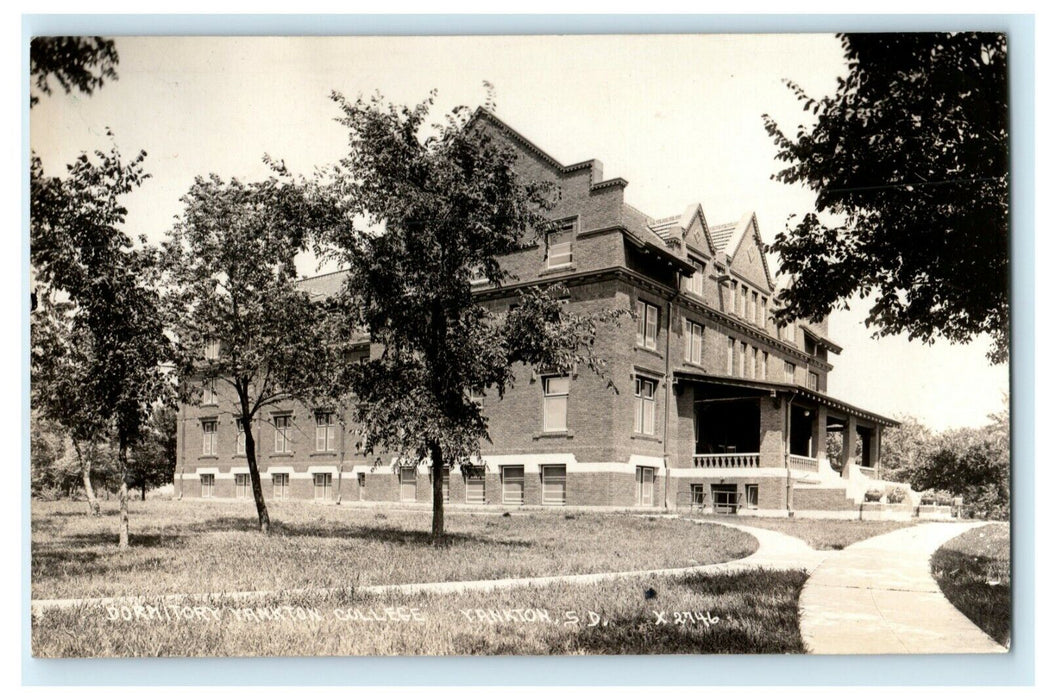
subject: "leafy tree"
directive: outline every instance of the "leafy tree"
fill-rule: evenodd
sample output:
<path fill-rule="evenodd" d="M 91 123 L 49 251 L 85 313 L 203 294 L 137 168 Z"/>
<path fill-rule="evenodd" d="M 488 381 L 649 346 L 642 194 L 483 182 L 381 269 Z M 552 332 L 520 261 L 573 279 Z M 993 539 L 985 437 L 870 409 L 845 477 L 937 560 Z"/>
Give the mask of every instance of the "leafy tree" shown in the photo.
<path fill-rule="evenodd" d="M 138 442 L 149 406 L 163 395 L 165 382 L 161 368 L 167 345 L 158 311 L 158 298 L 151 282 L 155 269 L 153 254 L 145 248 L 135 248 L 131 237 L 121 230 L 127 212 L 119 200 L 142 182 L 144 152 L 126 164 L 114 147 L 109 153 L 96 152 L 93 159 L 84 153 L 69 167 L 66 178 L 44 177 L 39 159 L 32 158 L 31 195 L 31 259 L 38 284 L 38 307 L 33 313 L 33 383 L 35 406 L 48 418 L 62 424 L 76 444 L 113 440 L 121 477 L 119 545 L 129 546 L 127 496 L 127 451 Z M 85 473 L 85 490 L 91 482 Z"/>
<path fill-rule="evenodd" d="M 566 372 L 581 364 L 606 377 L 603 361 L 593 352 L 599 326 L 629 312 L 617 309 L 590 316 L 575 315 L 562 301 L 566 290 L 530 288 L 508 314 L 494 314 L 474 299 L 470 279 L 480 273 L 496 286 L 509 279 L 499 259 L 536 242 L 548 225 L 543 214 L 555 196 L 550 183 L 521 182 L 514 171 L 514 152 L 497 144 L 483 128 L 474 128 L 466 108 L 457 108 L 440 124 L 425 125 L 434 96 L 412 108 L 386 104 L 380 95 L 351 102 L 333 92 L 349 134 L 349 152 L 334 171 L 333 207 L 345 212 L 339 224 L 326 231 L 327 254 L 351 271 L 338 300 L 349 325 L 365 328 L 382 351 L 378 357 L 348 366 L 346 383 L 354 393 L 354 418 L 368 435 L 367 448 L 397 453 L 407 460 L 428 461 L 433 478 L 432 541 L 443 543 L 444 523 L 442 491 L 444 466 L 466 466 L 487 437 L 487 421 L 467 393 L 488 390 L 502 394 L 513 382 L 515 363 L 527 363 Z"/>
<path fill-rule="evenodd" d="M 914 416 L 906 415 L 899 418 L 900 426 L 894 429 L 882 432 L 880 455 L 882 477 L 888 481 L 907 482 L 915 472 L 928 458 L 934 439 L 934 433 Z"/>
<path fill-rule="evenodd" d="M 67 94 L 76 89 L 87 95 L 102 87 L 106 79 L 117 80 L 116 66 L 120 58 L 113 41 L 95 37 L 73 36 L 34 37 L 30 44 L 30 72 L 37 90 L 46 95 L 52 94 L 50 79 L 54 78 Z M 39 96 L 31 95 L 30 100 L 31 107 L 39 102 Z"/>
<path fill-rule="evenodd" d="M 204 384 L 231 387 L 237 400 L 233 414 L 242 422 L 246 455 L 260 530 L 268 533 L 270 521 L 262 490 L 255 446 L 255 429 L 264 408 L 293 400 L 315 405 L 336 386 L 345 359 L 342 350 L 351 336 L 330 324 L 339 317 L 328 312 L 297 284 L 295 258 L 337 212 L 313 206 L 306 184 L 289 177 L 280 165 L 274 164 L 274 176 L 262 182 L 225 181 L 216 175 L 197 179 L 182 201 L 186 207 L 167 238 L 163 253 L 170 324 L 176 339 L 181 399 L 199 404 Z M 219 352 L 207 352 L 210 345 Z"/>
<path fill-rule="evenodd" d="M 152 407 L 143 437 L 139 444 L 130 452 L 128 487 L 139 489 L 142 500 L 146 500 L 146 494 L 149 489 L 172 483 L 177 451 L 177 412 L 172 406 L 160 404 Z"/>
<path fill-rule="evenodd" d="M 816 119 L 814 127 L 800 126 L 793 139 L 765 114 L 765 127 L 779 150 L 776 158 L 788 164 L 773 179 L 806 185 L 816 192 L 816 209 L 778 234 L 771 249 L 780 256 L 782 270 L 794 277 L 793 286 L 783 291 L 780 319 L 821 318 L 855 294 L 875 297 L 867 322 L 880 336 L 901 333 L 930 343 L 939 335 L 951 342 L 967 342 L 980 333 L 989 333 L 994 344 L 989 356 L 996 363 L 1008 359 L 1009 323 L 1008 290 L 1008 126 L 1005 35 L 983 33 L 840 34 L 848 69 L 833 95 L 818 99 L 807 96 L 797 84 L 787 83 Z"/>

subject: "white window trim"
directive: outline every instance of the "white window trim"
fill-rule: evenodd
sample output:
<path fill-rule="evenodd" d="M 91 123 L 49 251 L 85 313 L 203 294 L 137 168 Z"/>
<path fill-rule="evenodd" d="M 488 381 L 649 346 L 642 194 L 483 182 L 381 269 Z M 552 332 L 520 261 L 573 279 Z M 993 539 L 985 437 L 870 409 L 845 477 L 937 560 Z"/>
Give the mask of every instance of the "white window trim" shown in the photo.
<path fill-rule="evenodd" d="M 656 404 L 656 395 L 658 388 L 658 380 L 639 375 L 635 377 L 634 400 L 635 400 L 634 429 L 635 434 L 651 436 L 655 436 Z M 644 390 L 646 384 L 650 384 L 652 388 L 652 396 L 646 397 Z M 646 418 L 651 411 L 650 425 Z"/>
<path fill-rule="evenodd" d="M 273 415 L 274 435 L 274 454 L 287 454 L 291 452 L 290 447 L 290 437 L 288 433 L 291 427 L 291 420 L 292 416 L 289 412 L 288 414 L 281 414 Z M 281 421 L 286 421 L 286 425 L 282 428 L 277 424 Z M 280 446 L 282 435 L 284 445 Z"/>
<path fill-rule="evenodd" d="M 217 446 L 218 426 L 218 419 L 205 419 L 201 421 L 202 431 L 202 456 L 207 456 L 212 457 L 218 454 Z M 213 426 L 213 430 L 209 431 L 204 427 L 209 425 Z"/>
<path fill-rule="evenodd" d="M 686 332 L 685 361 L 701 366 L 702 362 L 705 327 L 701 324 L 690 320 L 686 320 Z M 694 351 L 697 334 L 698 329 L 699 352 L 697 357 Z"/>
<path fill-rule="evenodd" d="M 541 494 L 541 503 L 544 505 L 567 505 L 567 465 L 559 464 L 555 465 L 551 464 L 545 464 L 540 466 Z M 561 498 L 556 500 L 548 500 L 547 489 L 547 484 L 558 484 L 562 484 Z M 564 477 L 555 477 L 546 475 L 548 470 L 564 470 Z"/>
<path fill-rule="evenodd" d="M 635 338 L 637 345 L 654 351 L 658 343 L 659 323 L 659 307 L 638 298 L 635 304 L 635 311 L 639 317 L 640 330 L 636 329 Z"/>

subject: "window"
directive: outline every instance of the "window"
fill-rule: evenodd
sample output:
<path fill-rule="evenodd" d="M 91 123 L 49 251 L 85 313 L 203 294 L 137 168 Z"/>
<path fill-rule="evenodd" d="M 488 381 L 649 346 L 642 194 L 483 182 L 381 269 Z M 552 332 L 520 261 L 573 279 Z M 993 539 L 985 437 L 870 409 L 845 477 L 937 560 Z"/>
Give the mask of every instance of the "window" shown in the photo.
<path fill-rule="evenodd" d="M 784 362 L 784 369 L 786 382 L 791 384 L 795 383 L 795 370 L 796 368 L 794 364 L 789 362 Z"/>
<path fill-rule="evenodd" d="M 748 319 L 753 323 L 758 323 L 758 292 L 751 290 L 751 299 L 749 308 Z"/>
<path fill-rule="evenodd" d="M 400 469 L 400 501 L 414 502 L 417 497 L 417 475 L 416 468 L 412 467 L 404 467 Z"/>
<path fill-rule="evenodd" d="M 567 407 L 570 378 L 566 377 L 557 377 L 553 376 L 543 378 L 543 431 L 548 432 L 563 432 L 567 430 Z"/>
<path fill-rule="evenodd" d="M 639 467 L 637 471 L 637 503 L 641 506 L 652 506 L 654 503 L 654 468 L 650 467 Z"/>
<path fill-rule="evenodd" d="M 819 376 L 817 373 L 809 371 L 808 376 L 808 388 L 815 391 L 819 391 Z"/>
<path fill-rule="evenodd" d="M 553 268 L 571 265 L 573 261 L 572 244 L 572 234 L 574 227 L 574 221 L 560 224 L 557 229 L 548 233 L 546 237 L 547 249 L 547 268 Z"/>
<path fill-rule="evenodd" d="M 272 475 L 273 491 L 273 497 L 278 500 L 286 500 L 289 492 L 289 474 L 285 473 L 278 473 Z"/>
<path fill-rule="evenodd" d="M 524 501 L 524 466 L 505 466 L 501 468 L 502 488 L 502 503 L 512 505 L 523 505 Z"/>
<path fill-rule="evenodd" d="M 217 404 L 217 398 L 215 388 L 215 379 L 207 379 L 203 381 L 202 390 L 202 405 L 213 405 Z"/>
<path fill-rule="evenodd" d="M 636 335 L 637 345 L 651 349 L 655 349 L 656 345 L 658 330 L 658 308 L 639 299 L 636 303 L 637 322 Z"/>
<path fill-rule="evenodd" d="M 759 370 L 759 378 L 763 380 L 767 380 L 768 376 L 768 351 L 762 351 L 760 359 Z"/>
<path fill-rule="evenodd" d="M 685 360 L 695 364 L 702 364 L 702 354 L 703 336 L 704 326 L 690 321 L 686 321 L 686 337 Z"/>
<path fill-rule="evenodd" d="M 634 432 L 653 436 L 655 429 L 655 397 L 656 381 L 640 377 L 635 379 L 635 419 Z"/>
<path fill-rule="evenodd" d="M 749 374 L 751 378 L 757 378 L 757 358 L 758 352 L 756 347 L 752 346 L 750 347 L 749 370 Z"/>
<path fill-rule="evenodd" d="M 703 287 L 705 272 L 705 264 L 702 262 L 691 258 L 690 261 L 696 268 L 696 272 L 684 279 L 685 285 L 685 291 L 689 292 L 698 296 L 702 296 L 703 292 Z"/>
<path fill-rule="evenodd" d="M 313 475 L 314 487 L 314 499 L 324 501 L 332 500 L 332 473 L 318 473 Z"/>
<path fill-rule="evenodd" d="M 735 485 L 729 484 L 711 484 L 710 488 L 711 490 L 713 513 L 721 513 L 736 514 L 738 507 L 738 493 Z"/>
<path fill-rule="evenodd" d="M 235 420 L 237 432 L 235 451 L 235 455 L 246 455 L 246 438 L 243 421 L 242 419 L 238 418 Z"/>
<path fill-rule="evenodd" d="M 336 452 L 336 428 L 333 412 L 316 412 L 316 452 Z"/>
<path fill-rule="evenodd" d="M 217 456 L 217 420 L 204 420 L 202 423 L 203 437 L 202 454 L 205 456 Z"/>
<path fill-rule="evenodd" d="M 235 494 L 237 499 L 245 499 L 251 497 L 251 493 L 250 474 L 235 474 Z"/>
<path fill-rule="evenodd" d="M 741 295 L 739 313 L 744 318 L 749 318 L 749 308 L 748 301 L 749 297 L 748 288 L 744 285 L 740 285 L 740 292 Z"/>
<path fill-rule="evenodd" d="M 756 509 L 758 506 L 758 484 L 745 484 L 745 500 L 748 508 Z"/>
<path fill-rule="evenodd" d="M 730 282 L 729 307 L 729 312 L 736 313 L 737 307 L 738 283 L 734 280 Z"/>
<path fill-rule="evenodd" d="M 204 347 L 204 355 L 205 359 L 214 360 L 218 360 L 220 353 L 220 341 L 216 340 L 206 340 Z"/>
<path fill-rule="evenodd" d="M 784 328 L 784 334 L 783 339 L 788 342 L 792 344 L 796 344 L 796 340 L 795 325 L 793 321 L 788 322 Z"/>
<path fill-rule="evenodd" d="M 359 491 L 359 499 L 362 501 L 366 500 L 366 474 L 362 472 L 357 475 Z"/>
<path fill-rule="evenodd" d="M 761 296 L 759 324 L 762 328 L 767 328 L 768 312 L 768 296 Z"/>
<path fill-rule="evenodd" d="M 704 502 L 704 489 L 703 484 L 691 484 L 690 489 L 690 502 L 692 506 L 703 506 Z"/>
<path fill-rule="evenodd" d="M 274 452 L 279 453 L 287 453 L 289 450 L 289 442 L 288 435 L 291 421 L 291 417 L 287 415 L 274 417 L 275 435 Z"/>
<path fill-rule="evenodd" d="M 740 343 L 739 347 L 738 370 L 738 376 L 742 377 L 746 377 L 746 369 L 747 351 L 748 345 L 745 343 Z"/>
<path fill-rule="evenodd" d="M 730 337 L 728 338 L 727 365 L 726 370 L 727 374 L 731 376 L 733 373 L 735 350 L 735 340 Z"/>
<path fill-rule="evenodd" d="M 471 504 L 483 504 L 486 502 L 485 497 L 485 473 L 483 468 L 477 467 L 468 467 L 465 474 L 466 488 L 466 503 Z"/>
<path fill-rule="evenodd" d="M 201 492 L 201 498 L 212 498 L 213 494 L 215 479 L 215 474 L 200 474 Z"/>
<path fill-rule="evenodd" d="M 467 392 L 467 397 L 469 401 L 475 404 L 479 408 L 483 408 L 484 404 L 484 398 L 485 394 L 482 388 L 470 388 Z"/>
<path fill-rule="evenodd" d="M 542 503 L 545 505 L 565 505 L 567 501 L 566 498 L 566 466 L 562 465 L 543 465 L 541 469 L 542 485 Z"/>

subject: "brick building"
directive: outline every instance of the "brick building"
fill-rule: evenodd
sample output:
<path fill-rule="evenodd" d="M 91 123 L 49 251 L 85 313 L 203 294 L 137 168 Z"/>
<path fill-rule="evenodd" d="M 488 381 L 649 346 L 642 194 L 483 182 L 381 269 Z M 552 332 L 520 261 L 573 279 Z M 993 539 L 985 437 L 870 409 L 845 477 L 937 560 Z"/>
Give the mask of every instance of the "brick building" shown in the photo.
<path fill-rule="evenodd" d="M 843 350 L 827 337 L 827 323 L 799 322 L 779 328 L 770 319 L 775 288 L 755 214 L 749 213 L 732 223 L 710 226 L 699 203 L 690 205 L 679 215 L 654 219 L 625 203 L 626 180 L 603 178 L 601 162 L 593 160 L 564 166 L 485 110 L 478 111 L 477 123 L 517 150 L 519 174 L 525 179 L 555 181 L 563 196 L 550 216 L 556 224 L 543 243 L 503 259 L 514 281 L 497 288 L 478 281 L 474 295 L 494 310 L 507 309 L 521 286 L 556 281 L 566 284 L 573 308 L 583 312 L 611 306 L 634 309 L 638 318 L 602 335 L 598 352 L 607 359 L 617 393 L 587 370 L 571 376 L 550 376 L 519 366 L 514 385 L 503 398 L 478 397 L 489 420 L 490 437 L 481 466 L 453 470 L 445 481 L 449 503 L 508 506 L 584 506 L 703 509 L 707 511 L 823 517 L 855 517 L 867 492 L 892 487 L 879 479 L 880 434 L 895 421 L 835 399 L 828 392 L 831 356 Z M 401 463 L 396 458 L 355 453 L 355 437 L 332 416 L 298 404 L 271 410 L 257 426 L 258 459 L 267 498 L 389 502 L 426 502 L 432 497 L 427 466 Z M 243 439 L 221 392 L 201 405 L 181 407 L 176 492 L 184 498 L 251 498 Z M 305 279 L 304 286 L 317 295 L 331 294 L 342 284 L 342 272 Z M 841 455 L 832 460 L 827 444 L 836 433 Z M 373 352 L 365 340 L 359 353 Z"/>

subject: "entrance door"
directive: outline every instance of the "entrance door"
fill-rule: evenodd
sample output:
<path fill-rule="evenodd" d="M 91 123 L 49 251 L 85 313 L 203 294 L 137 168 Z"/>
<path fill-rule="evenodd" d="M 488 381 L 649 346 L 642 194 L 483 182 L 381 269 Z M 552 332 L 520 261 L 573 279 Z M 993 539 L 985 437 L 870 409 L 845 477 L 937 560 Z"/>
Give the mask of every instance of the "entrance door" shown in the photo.
<path fill-rule="evenodd" d="M 731 514 L 737 513 L 738 507 L 738 494 L 736 485 L 732 484 L 711 484 L 712 507 L 714 513 Z"/>
<path fill-rule="evenodd" d="M 650 467 L 638 467 L 638 504 L 642 506 L 654 506 L 654 501 L 653 485 L 654 483 L 654 468 Z"/>

